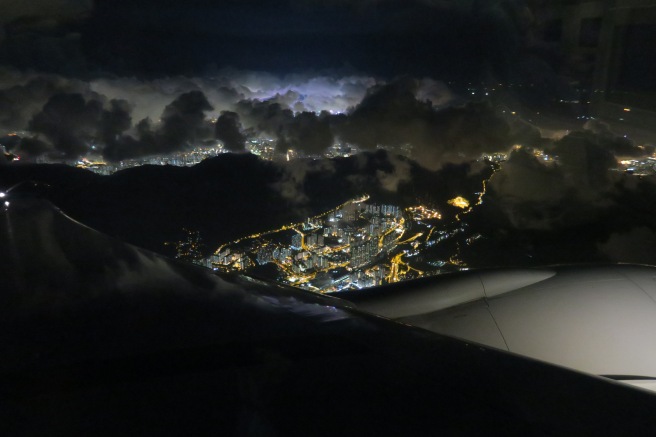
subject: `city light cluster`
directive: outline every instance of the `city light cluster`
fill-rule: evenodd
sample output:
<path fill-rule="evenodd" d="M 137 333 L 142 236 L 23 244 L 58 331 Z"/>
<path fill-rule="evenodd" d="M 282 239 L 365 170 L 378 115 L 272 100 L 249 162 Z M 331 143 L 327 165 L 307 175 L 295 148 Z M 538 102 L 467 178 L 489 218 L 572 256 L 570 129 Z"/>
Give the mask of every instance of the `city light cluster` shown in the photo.
<path fill-rule="evenodd" d="M 250 235 L 220 246 L 208 258 L 197 257 L 193 262 L 218 271 L 262 275 L 263 269 L 268 266 L 269 279 L 317 292 L 327 293 L 350 289 L 358 289 L 466 268 L 458 259 L 458 254 L 450 252 L 443 258 L 427 255 L 432 248 L 464 235 L 466 225 L 456 220 L 442 224 L 443 216 L 436 209 L 423 205 L 402 208 L 396 205 L 369 203 L 369 195 L 363 195 L 316 216 L 310 217 L 299 223 L 292 223 L 270 231 Z M 186 239 L 177 244 L 178 257 L 187 259 L 202 246 L 195 233 L 189 233 Z M 478 235 L 462 241 L 471 244 L 483 237 Z"/>
<path fill-rule="evenodd" d="M 294 225 L 285 226 L 277 230 L 254 235 L 222 246 L 211 256 L 200 263 L 216 270 L 229 271 L 242 271 L 257 265 L 273 264 L 278 270 L 283 282 L 325 292 L 348 288 L 353 286 L 358 288 L 382 284 L 390 270 L 376 263 L 390 252 L 405 233 L 407 226 L 404 210 L 394 205 L 380 205 L 367 203 L 367 195 L 346 202 L 334 209 Z"/>

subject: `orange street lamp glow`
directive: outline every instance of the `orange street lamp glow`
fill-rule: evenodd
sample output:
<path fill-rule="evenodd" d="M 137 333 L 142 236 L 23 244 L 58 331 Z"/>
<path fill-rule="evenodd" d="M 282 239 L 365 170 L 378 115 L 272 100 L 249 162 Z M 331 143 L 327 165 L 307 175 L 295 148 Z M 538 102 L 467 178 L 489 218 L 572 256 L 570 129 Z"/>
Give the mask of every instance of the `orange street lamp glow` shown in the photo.
<path fill-rule="evenodd" d="M 457 197 L 452 199 L 448 201 L 448 204 L 459 208 L 464 209 L 468 208 L 470 204 L 468 200 L 460 196 Z"/>

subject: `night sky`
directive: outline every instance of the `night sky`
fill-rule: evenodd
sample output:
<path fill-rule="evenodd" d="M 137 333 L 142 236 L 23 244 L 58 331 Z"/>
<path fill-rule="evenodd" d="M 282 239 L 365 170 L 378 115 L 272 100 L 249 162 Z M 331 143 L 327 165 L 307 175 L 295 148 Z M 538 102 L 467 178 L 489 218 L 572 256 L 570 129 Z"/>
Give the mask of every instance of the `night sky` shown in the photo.
<path fill-rule="evenodd" d="M 531 10 L 523 1 L 503 0 L 494 1 L 366 0 L 349 1 L 331 0 L 286 0 L 275 2 L 259 0 L 191 1 L 119 0 L 41 0 L 25 5 L 15 2 L 0 7 L 4 38 L 0 47 L 0 63 L 18 67 L 85 77 L 102 74 L 148 77 L 183 74 L 198 75 L 226 67 L 266 71 L 280 74 L 330 70 L 354 71 L 389 78 L 399 75 L 426 76 L 444 79 L 476 79 L 485 75 L 506 76 L 513 73 L 511 65 L 516 62 L 534 19 Z"/>

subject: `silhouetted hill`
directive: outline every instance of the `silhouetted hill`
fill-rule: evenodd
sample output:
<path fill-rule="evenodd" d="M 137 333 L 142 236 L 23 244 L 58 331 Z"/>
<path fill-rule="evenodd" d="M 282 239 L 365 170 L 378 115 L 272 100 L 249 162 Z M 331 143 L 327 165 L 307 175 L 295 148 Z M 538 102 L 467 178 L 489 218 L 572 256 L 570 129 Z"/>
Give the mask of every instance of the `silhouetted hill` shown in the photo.
<path fill-rule="evenodd" d="M 447 204 L 449 199 L 459 195 L 475 202 L 492 172 L 491 166 L 479 163 L 446 164 L 438 170 L 430 170 L 411 160 L 381 150 L 343 158 L 278 162 L 264 161 L 251 154 L 225 154 L 204 161 L 194 167 L 144 166 L 120 171 L 110 176 L 99 176 L 88 171 L 61 165 L 10 164 L 0 167 L 0 190 L 24 181 L 41 182 L 37 191 L 76 220 L 129 243 L 168 255 L 174 255 L 174 246 L 164 246 L 165 242 L 186 238 L 185 228 L 199 233 L 204 243 L 204 253 L 208 254 L 222 244 L 253 233 L 270 230 L 320 213 L 364 193 L 371 195 L 371 202 L 395 204 L 404 207 L 422 204 L 440 210 L 444 230 L 461 228 L 465 231 L 459 237 L 435 245 L 427 256 L 445 260 L 455 253 L 470 267 L 519 266 L 588 262 L 624 262 L 656 264 L 654 217 L 656 213 L 656 184 L 653 177 L 640 178 L 609 171 L 604 184 L 596 184 L 580 179 L 580 172 L 562 175 L 567 169 L 561 166 L 537 166 L 521 154 L 504 163 L 487 184 L 484 202 L 456 223 L 455 215 L 464 211 Z M 573 177 L 579 178 L 577 183 L 563 183 Z M 19 191 L 29 191 L 26 183 Z"/>
<path fill-rule="evenodd" d="M 193 167 L 145 166 L 123 170 L 109 176 L 100 176 L 84 170 L 61 165 L 7 165 L 0 171 L 0 187 L 4 189 L 25 180 L 38 181 L 48 185 L 45 196 L 67 214 L 91 227 L 136 245 L 160 252 L 171 253 L 162 243 L 183 238 L 183 228 L 199 231 L 208 251 L 220 244 L 251 233 L 270 229 L 320 213 L 362 193 L 370 193 L 372 201 L 407 206 L 423 202 L 444 202 L 449 197 L 480 191 L 482 174 L 470 173 L 469 165 L 452 165 L 438 171 L 430 171 L 407 159 L 379 151 L 345 158 L 317 160 L 298 160 L 286 163 L 264 161 L 251 154 L 226 154 L 206 160 Z"/>

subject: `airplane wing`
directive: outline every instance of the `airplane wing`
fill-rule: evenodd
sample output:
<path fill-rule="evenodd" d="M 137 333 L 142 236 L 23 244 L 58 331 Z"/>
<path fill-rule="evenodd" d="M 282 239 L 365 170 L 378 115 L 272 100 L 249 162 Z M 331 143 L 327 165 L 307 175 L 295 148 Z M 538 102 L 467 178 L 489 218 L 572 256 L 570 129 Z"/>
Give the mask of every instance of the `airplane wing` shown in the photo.
<path fill-rule="evenodd" d="M 596 375 L 602 375 L 647 389 L 656 390 L 656 350 L 653 346 L 656 335 L 656 268 L 652 266 L 630 265 L 609 265 L 605 266 L 559 266 L 531 269 L 495 269 L 472 271 L 430 278 L 358 292 L 341 293 L 340 297 L 356 303 L 360 309 L 439 333 L 490 346 Z"/>
<path fill-rule="evenodd" d="M 4 435 L 350 435 L 470 435 L 493 434 L 552 435 L 647 434 L 656 429 L 656 396 L 606 379 L 546 363 L 501 350 L 412 327 L 357 310 L 348 301 L 238 276 L 217 275 L 200 267 L 180 263 L 120 242 L 77 223 L 43 200 L 13 201 L 0 212 L 0 324 L 0 432 Z"/>

